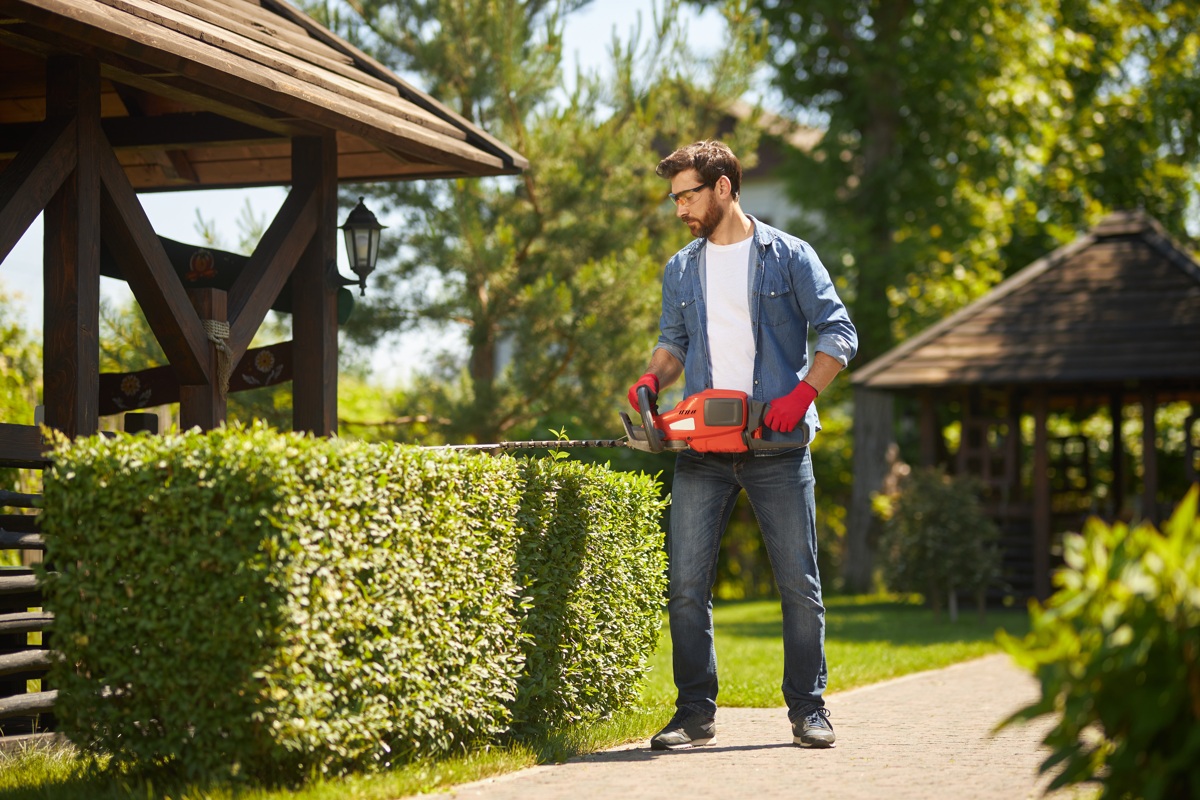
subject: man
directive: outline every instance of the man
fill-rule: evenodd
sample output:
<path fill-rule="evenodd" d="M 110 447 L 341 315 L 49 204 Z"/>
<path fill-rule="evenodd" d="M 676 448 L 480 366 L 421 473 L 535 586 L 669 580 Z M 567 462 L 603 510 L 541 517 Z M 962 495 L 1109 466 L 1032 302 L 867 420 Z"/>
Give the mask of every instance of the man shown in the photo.
<path fill-rule="evenodd" d="M 836 738 L 822 696 L 827 680 L 824 650 L 824 613 L 818 569 L 810 441 L 820 427 L 813 402 L 857 351 L 857 334 L 827 272 L 810 245 L 744 214 L 739 201 L 742 170 L 737 157 L 721 142 L 707 141 L 685 146 L 661 161 L 656 174 L 669 180 L 677 214 L 697 239 L 670 259 L 664 272 L 660 335 L 645 374 L 629 389 L 629 402 L 637 409 L 637 388 L 647 386 L 653 397 L 684 374 L 686 396 L 710 388 L 739 390 L 769 404 L 763 436 L 772 441 L 794 442 L 796 447 L 735 454 L 680 452 L 674 475 L 668 544 L 669 568 L 669 615 L 678 711 L 651 742 L 653 750 L 684 749 L 713 741 L 718 688 L 711 601 L 720 541 L 739 492 L 745 490 L 760 526 L 782 600 L 785 662 L 782 688 L 796 745 L 832 748 Z M 808 364 L 807 341 L 810 326 L 817 334 L 813 364 Z"/>

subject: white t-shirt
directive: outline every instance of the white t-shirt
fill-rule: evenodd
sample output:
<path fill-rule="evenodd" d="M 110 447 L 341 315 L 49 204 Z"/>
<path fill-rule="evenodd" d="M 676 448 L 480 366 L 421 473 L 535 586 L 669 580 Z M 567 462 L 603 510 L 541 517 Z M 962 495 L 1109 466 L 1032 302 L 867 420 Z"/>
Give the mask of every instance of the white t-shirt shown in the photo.
<path fill-rule="evenodd" d="M 706 281 L 707 331 L 712 370 L 712 387 L 718 389 L 739 390 L 753 395 L 753 369 L 756 351 L 750 316 L 748 285 L 750 251 L 753 241 L 753 236 L 731 245 L 718 245 L 708 242 L 705 253 Z"/>

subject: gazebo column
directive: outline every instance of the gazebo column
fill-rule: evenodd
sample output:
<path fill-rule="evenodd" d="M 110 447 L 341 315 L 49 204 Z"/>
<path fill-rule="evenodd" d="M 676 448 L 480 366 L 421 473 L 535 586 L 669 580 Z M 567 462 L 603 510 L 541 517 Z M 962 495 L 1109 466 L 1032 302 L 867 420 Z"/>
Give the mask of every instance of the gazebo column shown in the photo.
<path fill-rule="evenodd" d="M 1050 554 L 1051 510 L 1047 421 L 1048 417 L 1048 399 L 1045 389 L 1039 388 L 1033 396 L 1034 440 L 1033 467 L 1031 478 L 1033 498 L 1033 552 L 1034 592 L 1037 599 L 1044 600 L 1050 596 L 1049 558 Z"/>
<path fill-rule="evenodd" d="M 942 433 L 938 424 L 936 404 L 933 393 L 928 390 L 924 390 L 919 393 L 919 426 L 920 448 L 920 465 L 927 468 L 936 466 L 941 449 L 940 445 Z"/>
<path fill-rule="evenodd" d="M 1143 492 L 1142 497 L 1143 519 L 1155 525 L 1159 523 L 1157 505 L 1158 473 L 1157 461 L 1155 412 L 1156 408 L 1156 397 L 1153 390 L 1147 388 L 1142 391 L 1141 400 L 1143 419 L 1142 447 L 1143 453 Z"/>
<path fill-rule="evenodd" d="M 180 430 L 187 430 L 197 427 L 205 431 L 215 429 L 227 420 L 227 386 L 222 385 L 222 376 L 227 374 L 223 368 L 231 369 L 233 365 L 228 363 L 228 356 L 223 356 L 220 348 L 215 344 L 209 348 L 209 373 L 214 379 L 209 383 L 198 385 L 180 385 Z M 227 292 L 222 289 L 187 289 L 187 294 L 201 321 L 215 330 L 227 324 Z"/>
<path fill-rule="evenodd" d="M 1200 483 L 1200 412 L 1195 404 L 1190 404 L 1191 412 L 1184 425 L 1185 443 L 1185 478 L 1188 483 Z"/>
<path fill-rule="evenodd" d="M 298 262 L 293 273 L 293 336 L 295 356 L 293 378 L 293 429 L 323 436 L 334 434 L 337 428 L 337 292 L 339 285 L 336 279 L 337 213 L 337 144 L 333 133 L 323 137 L 307 137 L 292 139 L 292 170 L 294 186 L 313 186 L 316 205 L 317 224 L 313 236 Z"/>
<path fill-rule="evenodd" d="M 1110 413 L 1112 424 L 1111 438 L 1112 442 L 1111 459 L 1112 478 L 1111 497 L 1113 512 L 1113 522 L 1121 517 L 1125 501 L 1125 457 L 1122 433 L 1123 409 L 1123 395 L 1118 391 L 1112 394 L 1110 400 Z"/>
<path fill-rule="evenodd" d="M 100 82 L 98 62 L 88 59 L 56 57 L 46 63 L 46 119 L 75 119 L 75 167 L 44 210 L 44 349 L 43 360 L 45 423 L 70 437 L 93 434 L 98 428 L 98 417 L 100 242 L 100 180 L 95 153 L 100 132 Z"/>
<path fill-rule="evenodd" d="M 845 557 L 843 561 L 842 573 L 849 591 L 863 592 L 870 589 L 873 566 L 872 542 L 873 533 L 880 523 L 871 510 L 871 496 L 882 488 L 889 469 L 888 452 L 894 441 L 893 428 L 893 397 L 887 392 L 856 387 L 854 391 L 854 440 L 852 501 L 848 513 Z"/>

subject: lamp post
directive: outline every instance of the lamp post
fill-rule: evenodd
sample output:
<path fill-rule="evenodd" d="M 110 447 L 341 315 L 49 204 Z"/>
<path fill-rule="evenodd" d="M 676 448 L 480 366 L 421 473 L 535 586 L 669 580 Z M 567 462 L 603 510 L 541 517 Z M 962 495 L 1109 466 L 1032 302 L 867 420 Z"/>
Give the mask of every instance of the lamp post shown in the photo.
<path fill-rule="evenodd" d="M 383 226 L 378 221 L 376 217 L 364 204 L 361 196 L 357 205 L 348 215 L 341 229 L 344 234 L 345 245 L 350 267 L 358 277 L 357 281 L 343 279 L 346 284 L 358 283 L 360 287 L 360 296 L 365 294 L 366 279 L 375 269 Z"/>

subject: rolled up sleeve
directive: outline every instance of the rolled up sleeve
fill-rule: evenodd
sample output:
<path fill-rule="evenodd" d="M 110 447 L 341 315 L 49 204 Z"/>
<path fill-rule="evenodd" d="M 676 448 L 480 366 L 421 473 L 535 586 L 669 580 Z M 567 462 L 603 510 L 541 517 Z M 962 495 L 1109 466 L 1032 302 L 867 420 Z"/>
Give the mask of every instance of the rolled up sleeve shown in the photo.
<path fill-rule="evenodd" d="M 857 352 L 858 342 L 857 331 L 849 317 L 848 311 L 838 295 L 828 272 L 811 246 L 802 242 L 792 261 L 794 283 L 801 287 L 800 298 L 802 309 L 817 337 L 814 350 L 831 356 L 845 367 Z"/>

